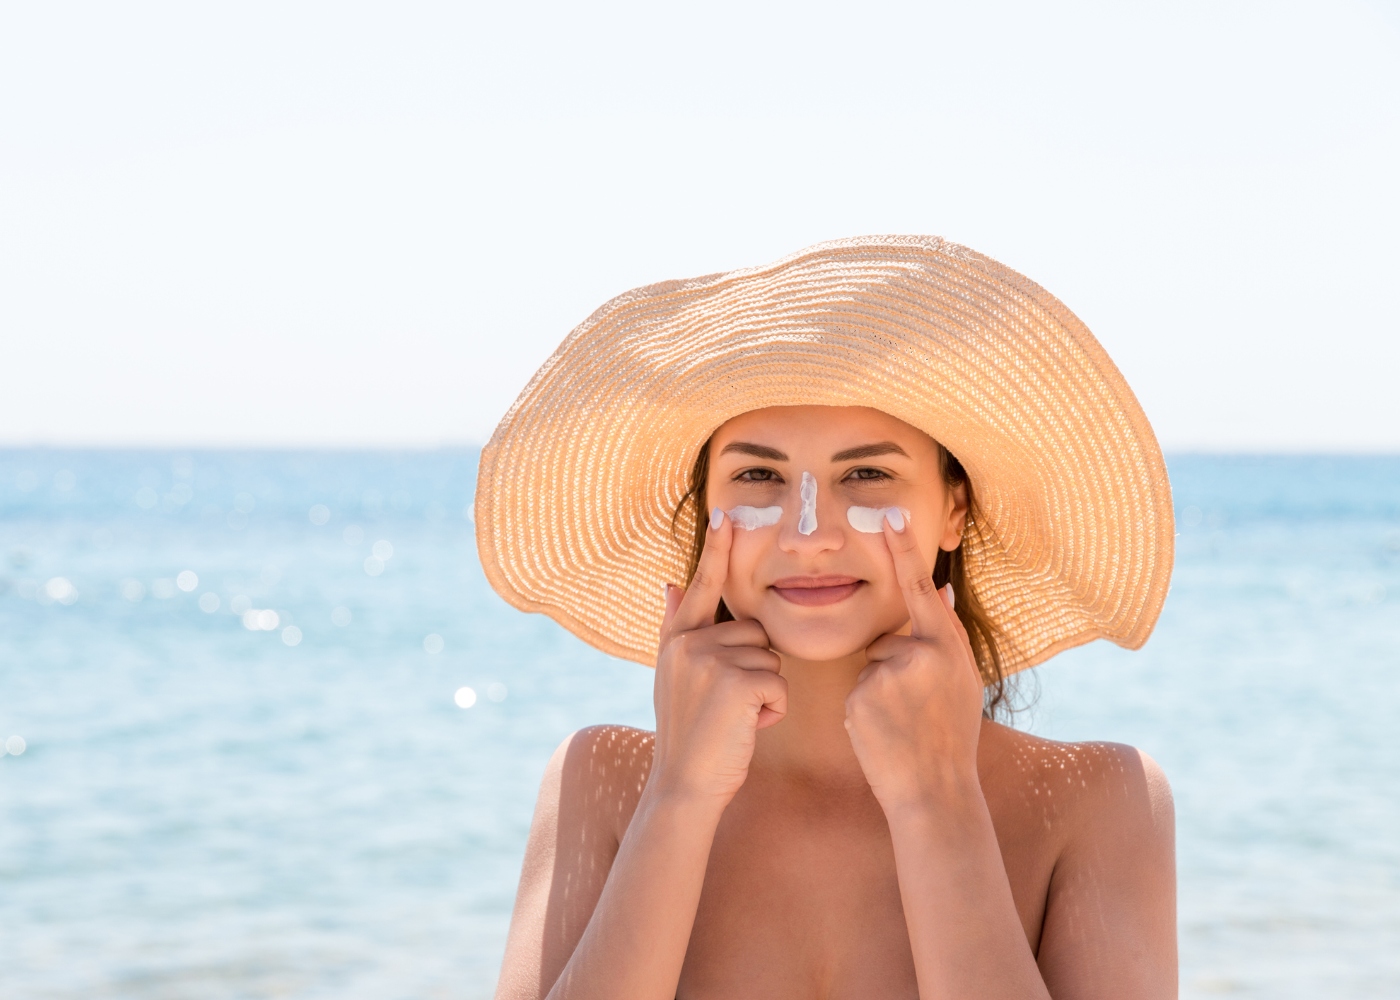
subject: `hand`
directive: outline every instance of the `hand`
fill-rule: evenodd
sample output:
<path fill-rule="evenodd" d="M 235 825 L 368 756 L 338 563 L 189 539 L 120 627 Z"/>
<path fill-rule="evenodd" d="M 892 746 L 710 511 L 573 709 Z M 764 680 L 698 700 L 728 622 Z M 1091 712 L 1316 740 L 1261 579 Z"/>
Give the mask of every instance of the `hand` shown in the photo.
<path fill-rule="evenodd" d="M 983 684 L 967 634 L 951 607 L 952 590 L 938 591 L 933 584 L 931 570 L 913 533 L 905 527 L 896 531 L 887 518 L 883 531 L 910 616 L 911 635 L 885 634 L 867 648 L 868 663 L 846 701 L 846 727 L 867 780 L 886 814 L 924 800 L 947 779 L 976 784 L 976 758 L 983 700 Z"/>
<path fill-rule="evenodd" d="M 780 657 L 769 648 L 769 638 L 756 620 L 713 623 L 727 573 L 733 527 L 721 512 L 707 531 L 704 549 L 689 589 L 668 586 L 655 683 L 656 742 L 649 790 L 714 800 L 723 809 L 746 779 L 755 744 L 756 731 L 780 721 L 787 709 L 787 681 L 779 675 Z"/>

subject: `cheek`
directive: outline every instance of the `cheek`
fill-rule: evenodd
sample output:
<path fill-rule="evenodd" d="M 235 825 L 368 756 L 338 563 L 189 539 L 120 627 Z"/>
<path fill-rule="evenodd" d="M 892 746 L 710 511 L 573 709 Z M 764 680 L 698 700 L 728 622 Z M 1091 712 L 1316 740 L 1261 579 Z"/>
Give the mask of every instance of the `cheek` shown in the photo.
<path fill-rule="evenodd" d="M 931 572 L 939 551 L 945 525 L 945 514 L 940 506 L 921 496 L 911 507 L 911 521 L 910 528 L 914 533 L 918 543 L 919 550 Z"/>
<path fill-rule="evenodd" d="M 908 615 L 908 609 L 894 564 L 883 535 L 852 533 L 847 544 L 855 551 L 860 551 L 862 568 L 859 572 L 870 584 L 870 612 L 879 617 L 879 621 L 870 623 L 881 631 L 890 629 L 893 623 L 902 622 Z M 931 576 L 937 553 L 937 540 L 933 535 L 931 517 L 925 516 L 921 531 L 918 526 L 913 526 L 926 572 Z"/>
<path fill-rule="evenodd" d="M 726 583 L 723 589 L 727 595 L 741 596 L 753 593 L 756 588 L 756 578 L 766 556 L 774 547 L 775 532 L 771 530 L 747 531 L 735 529 L 733 533 Z"/>

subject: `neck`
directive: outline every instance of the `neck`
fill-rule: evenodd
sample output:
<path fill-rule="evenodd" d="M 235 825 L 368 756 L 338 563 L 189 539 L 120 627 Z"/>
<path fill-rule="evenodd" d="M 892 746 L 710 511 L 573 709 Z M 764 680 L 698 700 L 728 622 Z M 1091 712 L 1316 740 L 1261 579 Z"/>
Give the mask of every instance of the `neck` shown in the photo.
<path fill-rule="evenodd" d="M 788 684 L 788 710 L 781 722 L 759 732 L 754 755 L 754 765 L 786 779 L 820 784 L 865 787 L 866 782 L 845 727 L 845 701 L 867 661 L 863 649 L 847 657 L 830 661 L 809 661 L 783 656 L 781 672 Z"/>

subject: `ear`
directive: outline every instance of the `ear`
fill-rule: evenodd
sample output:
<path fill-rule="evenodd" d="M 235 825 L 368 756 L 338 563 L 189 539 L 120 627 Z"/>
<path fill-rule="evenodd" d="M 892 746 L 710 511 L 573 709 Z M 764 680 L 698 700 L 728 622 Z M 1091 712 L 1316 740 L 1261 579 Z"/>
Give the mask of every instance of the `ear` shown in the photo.
<path fill-rule="evenodd" d="M 968 514 L 967 488 L 965 483 L 961 483 L 948 490 L 948 511 L 944 524 L 944 530 L 939 542 L 940 549 L 951 552 L 957 549 L 962 542 Z"/>

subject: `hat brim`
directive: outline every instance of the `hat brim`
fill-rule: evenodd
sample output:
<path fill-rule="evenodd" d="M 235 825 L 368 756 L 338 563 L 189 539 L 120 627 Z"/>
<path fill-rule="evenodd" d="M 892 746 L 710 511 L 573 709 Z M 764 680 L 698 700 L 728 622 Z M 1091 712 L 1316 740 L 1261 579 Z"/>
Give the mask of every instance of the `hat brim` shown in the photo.
<path fill-rule="evenodd" d="M 970 474 L 982 519 L 964 543 L 968 573 L 986 610 L 999 627 L 1006 672 L 1027 668 L 1066 648 L 1101 637 L 1133 649 L 1147 640 L 1166 597 L 1173 558 L 1174 522 L 1166 466 L 1145 414 L 1106 352 L 1072 312 L 1040 286 L 981 254 L 930 236 L 876 236 L 822 243 L 767 266 L 641 287 L 609 301 L 572 332 L 521 393 L 482 452 L 475 505 L 478 551 L 489 582 L 504 599 L 521 610 L 545 613 L 585 641 L 610 654 L 650 665 L 655 662 L 665 582 L 683 583 L 694 512 L 672 519 L 699 448 L 727 419 L 764 406 L 872 406 L 920 429 L 953 451 Z"/>

